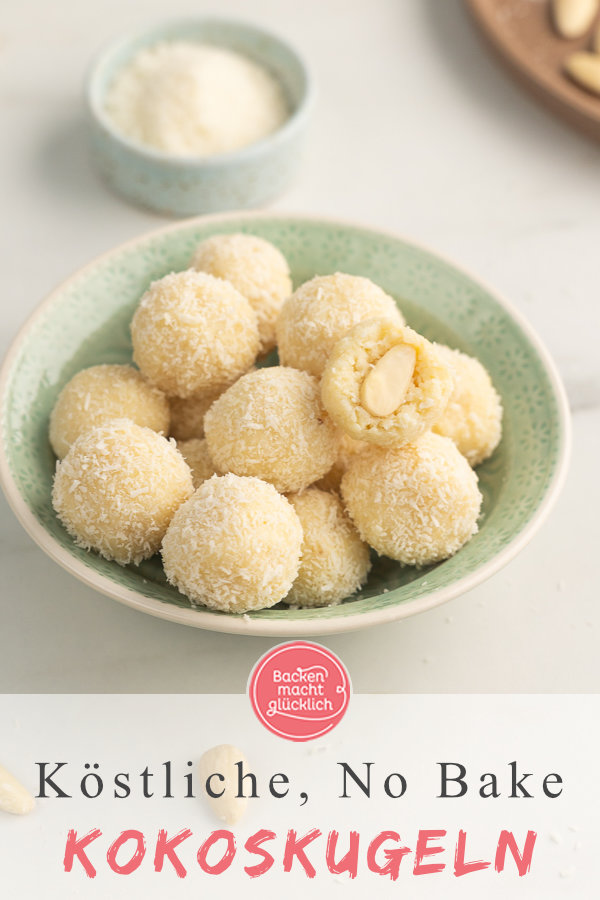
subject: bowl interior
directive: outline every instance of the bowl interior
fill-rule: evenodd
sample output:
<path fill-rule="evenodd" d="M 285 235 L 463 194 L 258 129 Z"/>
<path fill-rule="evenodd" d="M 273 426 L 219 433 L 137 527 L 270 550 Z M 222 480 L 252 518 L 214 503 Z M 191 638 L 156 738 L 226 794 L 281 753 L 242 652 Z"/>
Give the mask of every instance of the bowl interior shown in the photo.
<path fill-rule="evenodd" d="M 307 98 L 309 91 L 307 70 L 295 50 L 283 40 L 252 25 L 225 19 L 200 18 L 177 20 L 166 22 L 132 37 L 122 39 L 110 45 L 98 58 L 91 71 L 88 81 L 88 98 L 94 113 L 108 129 L 114 132 L 113 126 L 104 111 L 104 98 L 117 72 L 133 58 L 139 51 L 163 41 L 198 41 L 226 48 L 242 54 L 265 67 L 281 85 L 289 104 L 290 116 L 297 112 Z M 119 133 L 119 138 L 128 144 L 129 140 Z"/>
<path fill-rule="evenodd" d="M 129 325 L 135 306 L 151 280 L 186 267 L 197 242 L 215 232 L 244 231 L 259 235 L 275 243 L 289 260 L 295 285 L 315 275 L 342 271 L 368 276 L 396 298 L 409 324 L 430 338 L 452 345 L 478 357 L 488 369 L 502 398 L 505 412 L 503 440 L 493 457 L 478 469 L 484 501 L 479 533 L 453 558 L 424 570 L 407 569 L 388 559 L 377 559 L 365 590 L 336 607 L 295 611 L 282 606 L 249 614 L 258 624 L 284 619 L 300 632 L 303 622 L 322 623 L 394 608 L 400 616 L 423 607 L 423 598 L 470 578 L 514 542 L 543 502 L 564 457 L 564 417 L 559 394 L 543 356 L 512 314 L 482 286 L 447 262 L 396 237 L 338 223 L 261 215 L 217 217 L 193 220 L 147 235 L 98 259 L 54 292 L 24 329 L 6 363 L 1 401 L 4 483 L 14 507 L 28 510 L 38 528 L 28 527 L 33 536 L 40 527 L 51 540 L 51 554 L 78 575 L 114 597 L 129 589 L 157 614 L 170 617 L 169 608 L 191 608 L 186 598 L 166 583 L 158 558 L 126 569 L 76 547 L 55 516 L 51 504 L 51 486 L 55 462 L 47 437 L 49 415 L 60 389 L 79 369 L 101 362 L 131 362 Z M 219 612 L 194 612 L 219 631 Z"/>

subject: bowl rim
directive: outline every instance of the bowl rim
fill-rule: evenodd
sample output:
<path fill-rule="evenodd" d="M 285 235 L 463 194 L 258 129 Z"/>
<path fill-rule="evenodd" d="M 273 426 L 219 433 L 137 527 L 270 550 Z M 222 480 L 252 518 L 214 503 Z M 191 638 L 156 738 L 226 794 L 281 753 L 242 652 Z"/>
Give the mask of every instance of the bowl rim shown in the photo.
<path fill-rule="evenodd" d="M 304 637 L 349 632 L 402 619 L 434 608 L 471 590 L 495 574 L 512 560 L 532 539 L 548 516 L 558 497 L 566 479 L 572 447 L 571 418 L 566 393 L 554 361 L 540 338 L 521 312 L 509 301 L 464 267 L 425 245 L 405 238 L 392 230 L 375 228 L 351 220 L 285 212 L 241 211 L 198 216 L 157 228 L 124 242 L 97 256 L 55 287 L 27 318 L 13 339 L 0 369 L 0 409 L 3 408 L 12 367 L 30 330 L 67 288 L 113 255 L 170 232 L 199 225 L 215 225 L 261 219 L 293 221 L 356 229 L 400 241 L 409 246 L 433 256 L 465 276 L 491 296 L 519 326 L 538 354 L 551 384 L 557 404 L 560 445 L 552 478 L 540 503 L 521 531 L 499 552 L 473 572 L 444 587 L 413 600 L 369 612 L 352 613 L 352 604 L 347 604 L 348 615 L 329 619 L 254 619 L 247 616 L 218 615 L 200 608 L 179 607 L 141 594 L 107 579 L 62 548 L 37 520 L 24 501 L 11 473 L 7 454 L 3 417 L 0 417 L 0 484 L 11 508 L 26 531 L 48 556 L 86 585 L 115 600 L 137 610 L 168 621 L 222 633 L 269 637 Z"/>
<path fill-rule="evenodd" d="M 96 54 L 88 68 L 84 80 L 84 93 L 86 106 L 90 116 L 112 139 L 130 152 L 156 164 L 160 164 L 172 169 L 195 168 L 199 171 L 218 168 L 227 168 L 234 164 L 242 164 L 261 156 L 266 150 L 276 147 L 301 129 L 309 117 L 314 105 L 316 94 L 315 80 L 305 58 L 298 49 L 285 38 L 261 26 L 237 18 L 207 15 L 164 19 L 147 28 L 137 31 L 131 31 L 107 42 Z M 264 137 L 236 150 L 201 157 L 193 154 L 170 154 L 130 139 L 116 128 L 97 100 L 96 84 L 102 66 L 110 56 L 136 42 L 148 40 L 147 47 L 160 41 L 159 32 L 164 29 L 181 28 L 187 25 L 220 25 L 237 27 L 249 34 L 265 37 L 282 47 L 297 63 L 302 73 L 304 85 L 301 100 L 279 128 Z"/>

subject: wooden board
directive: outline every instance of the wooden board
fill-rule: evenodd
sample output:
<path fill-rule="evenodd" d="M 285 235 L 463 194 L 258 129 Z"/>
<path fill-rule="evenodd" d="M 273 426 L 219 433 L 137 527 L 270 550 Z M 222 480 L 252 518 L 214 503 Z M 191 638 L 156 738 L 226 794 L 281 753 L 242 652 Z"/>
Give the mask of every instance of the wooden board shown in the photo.
<path fill-rule="evenodd" d="M 600 140 L 600 98 L 577 86 L 563 72 L 564 59 L 574 50 L 590 48 L 591 34 L 573 41 L 562 39 L 556 34 L 551 21 L 550 0 L 464 0 L 479 27 L 496 50 L 522 82 L 557 113 L 573 125 Z"/>

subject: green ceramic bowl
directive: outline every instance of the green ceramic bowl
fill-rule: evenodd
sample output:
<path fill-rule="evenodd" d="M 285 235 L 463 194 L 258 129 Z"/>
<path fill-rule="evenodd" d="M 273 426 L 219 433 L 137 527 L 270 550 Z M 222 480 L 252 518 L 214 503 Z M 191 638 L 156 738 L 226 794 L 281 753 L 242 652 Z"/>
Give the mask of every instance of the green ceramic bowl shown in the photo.
<path fill-rule="evenodd" d="M 180 623 L 225 632 L 292 637 L 345 631 L 398 619 L 434 607 L 470 589 L 498 571 L 529 541 L 549 512 L 563 482 L 569 457 L 570 433 L 568 410 L 561 382 L 545 349 L 518 312 L 465 272 L 430 252 L 392 235 L 334 221 L 267 214 L 230 214 L 196 219 L 163 228 L 116 248 L 79 271 L 45 300 L 19 333 L 0 372 L 1 433 L 0 479 L 9 502 L 28 533 L 58 563 L 86 584 L 140 611 Z M 488 369 L 502 397 L 505 412 L 503 441 L 492 458 L 478 469 L 484 501 L 479 533 L 452 559 L 426 569 L 404 568 L 389 559 L 377 558 L 365 589 L 338 607 L 294 610 L 281 606 L 239 617 L 191 607 L 184 597 L 166 583 L 158 557 L 125 569 L 77 547 L 55 517 L 51 504 L 51 486 L 55 462 L 47 437 L 49 415 L 61 387 L 81 368 L 104 362 L 121 363 L 131 361 L 129 323 L 138 300 L 152 279 L 186 267 L 196 244 L 210 233 L 246 230 L 276 243 L 288 259 L 296 285 L 314 275 L 343 271 L 368 276 L 397 298 L 409 324 L 428 337 L 459 348 L 479 358 Z"/>

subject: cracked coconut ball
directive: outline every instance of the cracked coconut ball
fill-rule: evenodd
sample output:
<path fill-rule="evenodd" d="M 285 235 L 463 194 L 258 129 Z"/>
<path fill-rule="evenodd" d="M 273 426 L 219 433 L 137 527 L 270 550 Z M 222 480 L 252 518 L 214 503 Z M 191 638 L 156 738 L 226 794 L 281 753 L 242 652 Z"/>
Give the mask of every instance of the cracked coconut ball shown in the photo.
<path fill-rule="evenodd" d="M 500 441 L 502 433 L 502 406 L 500 398 L 494 387 L 487 371 L 479 361 L 461 352 L 442 345 L 436 345 L 436 349 L 444 362 L 452 371 L 454 376 L 454 389 L 445 410 L 435 423 L 432 429 L 437 433 L 452 439 L 460 451 L 467 459 L 471 466 L 475 467 L 492 455 Z"/>
<path fill-rule="evenodd" d="M 57 463 L 52 496 L 53 506 L 63 524 L 79 546 L 98 551 L 101 555 L 122 565 L 137 564 L 157 552 L 168 525 L 177 508 L 192 494 L 193 488 L 190 470 L 173 442 L 149 429 L 138 425 L 128 419 L 117 419 L 87 431 L 76 440 L 63 460 Z"/>
<path fill-rule="evenodd" d="M 191 267 L 228 281 L 246 298 L 257 315 L 260 343 L 260 352 L 265 353 L 275 346 L 275 324 L 284 301 L 293 292 L 288 263 L 280 252 L 272 243 L 253 235 L 236 233 L 232 234 L 217 234 L 201 242 L 193 255 Z"/>
<path fill-rule="evenodd" d="M 437 347 L 409 327 L 383 319 L 371 319 L 359 323 L 337 342 L 327 362 L 321 384 L 321 394 L 324 405 L 336 424 L 353 438 L 387 447 L 416 439 L 436 422 L 448 403 L 454 384 L 452 370 L 443 361 Z"/>
<path fill-rule="evenodd" d="M 176 512 L 164 538 L 162 552 L 164 568 L 168 580 L 192 601 L 220 611 L 239 613 L 271 607 L 286 596 L 298 572 L 302 541 L 302 527 L 293 506 L 272 485 L 253 477 L 245 477 L 230 474 L 223 476 L 214 476 L 203 484 Z"/>
<path fill-rule="evenodd" d="M 242 377 L 214 402 L 205 417 L 205 431 L 209 452 L 217 470 L 223 473 L 232 472 L 241 476 L 255 476 L 271 483 L 282 493 L 300 491 L 319 479 L 330 470 L 337 457 L 339 440 L 338 433 L 321 403 L 318 380 L 307 373 L 286 367 L 276 366 L 255 371 Z"/>
<path fill-rule="evenodd" d="M 152 283 L 138 305 L 131 324 L 134 360 L 148 380 L 169 395 L 183 398 L 209 391 L 219 385 L 233 381 L 253 365 L 259 346 L 257 319 L 247 300 L 229 283 L 202 272 L 188 270 L 170 274 Z"/>
<path fill-rule="evenodd" d="M 75 440 L 86 430 L 116 418 L 128 418 L 137 424 L 167 435 L 169 427 L 169 407 L 167 399 L 162 392 L 149 384 L 139 371 L 128 365 L 114 365 L 104 364 L 88 368 L 77 373 L 62 389 L 51 413 L 49 434 L 50 442 L 57 457 L 63 458 Z"/>
<path fill-rule="evenodd" d="M 409 565 L 422 566 L 448 558 L 460 549 L 476 532 L 482 498 L 478 488 L 477 476 L 451 440 L 428 431 L 415 442 L 391 448 L 369 447 L 365 452 L 355 455 L 342 479 L 341 490 L 346 507 L 361 537 L 380 554 Z"/>
<path fill-rule="evenodd" d="M 277 322 L 276 331 L 279 357 L 282 364 L 306 371 L 318 377 L 322 375 L 328 357 L 336 343 L 358 322 L 371 318 L 388 318 L 399 324 L 403 324 L 403 318 L 394 300 L 368 278 L 340 273 L 332 275 L 318 276 L 300 286 L 284 304 Z"/>
<path fill-rule="evenodd" d="M 360 588 L 365 582 L 371 566 L 369 548 L 360 538 L 353 524 L 344 511 L 342 503 L 337 495 L 312 487 L 299 494 L 293 494 L 288 497 L 298 516 L 304 532 L 301 561 L 297 577 L 289 593 L 285 598 L 285 603 L 302 607 L 313 607 L 337 604 Z"/>

